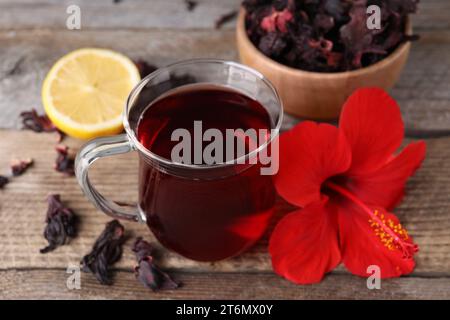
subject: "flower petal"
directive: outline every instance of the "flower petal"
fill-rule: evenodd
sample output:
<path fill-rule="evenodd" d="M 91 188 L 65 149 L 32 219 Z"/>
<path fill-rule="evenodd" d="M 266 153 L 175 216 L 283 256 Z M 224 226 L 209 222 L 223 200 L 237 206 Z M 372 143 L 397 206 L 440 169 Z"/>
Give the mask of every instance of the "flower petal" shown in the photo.
<path fill-rule="evenodd" d="M 407 180 L 420 166 L 425 158 L 426 148 L 425 142 L 421 141 L 409 145 L 397 156 L 376 171 L 361 174 L 357 176 L 352 176 L 345 185 L 349 190 L 364 202 L 368 204 L 377 205 L 387 208 L 393 208 L 403 198 L 405 184 Z"/>
<path fill-rule="evenodd" d="M 347 205 L 341 205 L 338 210 L 339 232 L 341 247 L 342 260 L 347 269 L 352 273 L 362 277 L 369 277 L 368 266 L 379 266 L 381 273 L 381 278 L 386 278 L 397 277 L 411 273 L 416 265 L 413 258 L 404 258 L 403 251 L 396 248 L 390 249 L 382 242 L 380 235 L 376 235 L 377 228 L 371 225 L 369 216 L 364 212 L 348 202 L 343 202 Z M 398 227 L 399 223 L 398 218 L 393 214 L 380 210 L 384 216 L 383 217 L 389 224 L 389 220 Z M 406 242 L 412 244 L 412 240 L 409 236 Z"/>
<path fill-rule="evenodd" d="M 284 199 L 292 204 L 303 207 L 308 204 L 319 200 L 321 196 L 320 191 L 321 185 L 327 178 L 346 171 L 350 167 L 351 159 L 350 147 L 347 142 L 344 135 L 334 126 L 327 124 L 319 124 L 309 121 L 305 121 L 280 136 L 279 147 L 280 152 L 279 159 L 279 170 L 274 180 L 278 192 Z"/>
<path fill-rule="evenodd" d="M 348 174 L 359 174 L 363 172 L 369 172 L 381 167 L 400 146 L 402 142 L 404 134 L 404 127 L 399 108 L 395 100 L 390 97 L 386 92 L 378 88 L 364 88 L 356 91 L 349 97 L 344 106 L 341 115 L 339 126 L 344 132 L 351 147 L 352 153 L 352 164 Z"/>
<path fill-rule="evenodd" d="M 276 273 L 297 284 L 309 284 L 319 282 L 323 278 L 324 274 L 332 270 L 340 263 L 341 259 L 338 240 L 336 209 L 331 206 L 326 197 L 324 200 L 311 204 L 303 209 L 297 210 L 283 217 L 275 228 L 270 238 L 269 249 L 272 259 L 272 264 Z"/>

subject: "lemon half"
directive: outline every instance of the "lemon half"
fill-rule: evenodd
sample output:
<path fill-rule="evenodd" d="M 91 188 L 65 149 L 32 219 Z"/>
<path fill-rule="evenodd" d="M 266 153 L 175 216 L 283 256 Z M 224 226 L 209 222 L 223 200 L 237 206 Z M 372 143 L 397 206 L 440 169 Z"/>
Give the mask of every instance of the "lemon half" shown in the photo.
<path fill-rule="evenodd" d="M 51 69 L 44 80 L 42 91 L 42 99 L 44 108 L 51 121 L 63 132 L 76 138 L 88 139 L 100 136 L 116 134 L 122 131 L 122 114 L 128 94 L 140 80 L 139 71 L 133 62 L 125 56 L 119 53 L 104 49 L 85 48 L 74 51 L 60 58 Z"/>

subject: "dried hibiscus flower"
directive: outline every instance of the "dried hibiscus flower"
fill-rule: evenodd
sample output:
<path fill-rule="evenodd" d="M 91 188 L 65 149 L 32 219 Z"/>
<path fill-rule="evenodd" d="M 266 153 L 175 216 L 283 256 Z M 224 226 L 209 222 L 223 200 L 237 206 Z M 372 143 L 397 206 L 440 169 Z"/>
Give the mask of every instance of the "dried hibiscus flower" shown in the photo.
<path fill-rule="evenodd" d="M 55 194 L 48 197 L 48 207 L 46 219 L 47 224 L 44 233 L 44 237 L 49 242 L 48 246 L 40 250 L 41 253 L 46 253 L 54 250 L 58 247 L 67 243 L 69 239 L 76 236 L 76 217 L 73 211 L 62 204 L 59 194 Z"/>
<path fill-rule="evenodd" d="M 67 174 L 68 175 L 74 175 L 74 157 L 70 154 L 69 153 L 69 149 L 67 146 L 63 145 L 57 145 L 55 149 L 58 153 L 54 167 L 56 171 Z"/>
<path fill-rule="evenodd" d="M 7 177 L 0 175 L 0 189 L 2 189 L 9 181 L 9 179 Z"/>
<path fill-rule="evenodd" d="M 133 247 L 133 252 L 135 252 L 137 261 L 138 261 L 138 266 L 135 267 L 135 274 L 137 279 L 146 287 L 154 291 L 163 290 L 169 290 L 178 288 L 180 284 L 172 279 L 169 275 L 161 270 L 154 262 L 154 254 L 155 250 L 150 244 L 141 238 L 138 238 L 135 243 Z"/>
<path fill-rule="evenodd" d="M 38 133 L 45 132 L 56 132 L 58 135 L 58 142 L 62 141 L 64 134 L 59 130 L 57 128 L 46 115 L 39 115 L 35 109 L 33 109 L 30 111 L 22 112 L 20 115 L 22 119 L 23 127 L 25 129 L 31 130 Z"/>
<path fill-rule="evenodd" d="M 184 0 L 184 2 L 188 11 L 192 11 L 197 7 L 198 3 L 197 1 L 189 0 Z"/>
<path fill-rule="evenodd" d="M 361 0 L 349 1 L 327 0 L 246 0 L 242 2 L 247 12 L 245 21 L 248 37 L 259 50 L 269 57 L 279 62 L 292 67 L 309 71 L 322 72 L 339 72 L 352 70 L 371 65 L 383 59 L 397 48 L 403 42 L 417 39 L 405 34 L 407 15 L 416 12 L 418 0 Z M 371 5 L 377 5 L 381 12 L 381 28 L 372 30 L 367 27 L 367 8 Z"/>
<path fill-rule="evenodd" d="M 110 267 L 122 257 L 122 246 L 125 240 L 125 229 L 117 220 L 113 220 L 107 224 L 104 230 L 95 242 L 91 252 L 84 257 L 81 262 L 83 271 L 93 273 L 100 283 L 106 285 L 111 285 L 112 281 L 110 273 Z"/>
<path fill-rule="evenodd" d="M 236 18 L 238 13 L 238 12 L 234 10 L 221 16 L 215 21 L 215 27 L 216 29 L 220 29 L 223 25 Z"/>
<path fill-rule="evenodd" d="M 12 161 L 11 162 L 11 171 L 13 176 L 18 176 L 23 174 L 28 168 L 32 166 L 34 161 L 30 158 L 28 159 L 22 160 L 16 159 Z"/>
<path fill-rule="evenodd" d="M 152 73 L 156 70 L 157 70 L 157 67 L 153 65 L 146 62 L 145 60 L 140 59 L 134 62 L 140 74 L 141 78 L 145 78 L 148 75 Z"/>
<path fill-rule="evenodd" d="M 3 188 L 6 184 L 10 182 L 10 176 L 14 177 L 18 176 L 22 174 L 33 164 L 33 160 L 32 159 L 20 160 L 16 159 L 11 161 L 11 174 L 9 177 L 0 175 L 0 189 L 4 189 Z"/>

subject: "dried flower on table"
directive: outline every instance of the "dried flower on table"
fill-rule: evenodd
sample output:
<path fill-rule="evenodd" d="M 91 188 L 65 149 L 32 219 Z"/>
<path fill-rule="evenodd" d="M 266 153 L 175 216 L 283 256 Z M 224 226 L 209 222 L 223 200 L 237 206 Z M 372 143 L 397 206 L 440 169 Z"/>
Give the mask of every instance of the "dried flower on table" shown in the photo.
<path fill-rule="evenodd" d="M 70 154 L 69 153 L 69 149 L 67 146 L 63 145 L 59 145 L 54 149 L 56 150 L 58 154 L 56 160 L 55 167 L 54 167 L 56 171 L 67 174 L 68 175 L 74 175 L 74 157 Z"/>
<path fill-rule="evenodd" d="M 48 197 L 48 207 L 46 219 L 47 224 L 43 235 L 48 242 L 48 246 L 40 250 L 41 253 L 46 253 L 54 250 L 58 247 L 67 243 L 69 239 L 76 236 L 76 225 L 77 219 L 73 211 L 62 204 L 59 194 L 55 194 Z"/>
<path fill-rule="evenodd" d="M 141 78 L 145 78 L 148 75 L 152 73 L 156 70 L 157 70 L 157 67 L 153 65 L 146 62 L 145 60 L 140 59 L 134 62 L 139 71 Z"/>
<path fill-rule="evenodd" d="M 184 0 L 184 2 L 188 11 L 192 11 L 197 7 L 198 3 L 197 1 L 189 0 Z"/>
<path fill-rule="evenodd" d="M 163 91 L 172 87 L 177 86 L 184 85 L 196 82 L 196 77 L 191 74 L 186 73 L 184 74 L 171 74 L 169 79 L 163 82 L 160 82 L 159 85 Z M 134 62 L 137 67 L 142 78 L 143 78 L 152 73 L 158 69 L 158 67 L 145 61 L 141 59 Z M 144 95 L 148 89 L 144 88 L 143 91 Z"/>
<path fill-rule="evenodd" d="M 91 252 L 84 257 L 81 262 L 83 271 L 93 273 L 100 283 L 106 285 L 111 285 L 112 281 L 110 271 L 110 267 L 122 257 L 122 246 L 125 240 L 124 234 L 125 230 L 123 226 L 117 220 L 113 220 L 107 224 L 104 230 L 96 241 Z"/>
<path fill-rule="evenodd" d="M 30 111 L 22 112 L 20 115 L 22 119 L 23 128 L 39 133 L 44 132 L 50 133 L 48 132 L 56 132 L 58 135 L 58 142 L 62 141 L 64 134 L 60 131 L 57 128 L 46 115 L 39 115 L 35 109 L 33 109 Z"/>
<path fill-rule="evenodd" d="M 9 181 L 9 179 L 7 177 L 3 176 L 0 175 L 0 189 L 4 189 L 3 188 Z"/>
<path fill-rule="evenodd" d="M 132 250 L 135 254 L 138 261 L 148 256 L 153 256 L 155 252 L 155 250 L 153 246 L 148 242 L 142 239 L 144 238 L 140 237 L 138 238 L 137 238 L 133 246 Z"/>
<path fill-rule="evenodd" d="M 245 21 L 247 34 L 252 43 L 265 55 L 285 65 L 304 70 L 319 72 L 338 72 L 352 70 L 371 65 L 383 59 L 397 48 L 403 42 L 413 40 L 418 37 L 406 35 L 405 30 L 408 15 L 416 12 L 418 0 L 385 0 L 381 1 L 369 0 L 342 1 L 332 0 L 313 1 L 309 0 L 246 0 L 242 2 L 247 12 Z M 378 5 L 382 11 L 381 24 L 381 29 L 368 29 L 367 24 L 367 15 L 366 10 L 369 5 Z"/>
<path fill-rule="evenodd" d="M 10 182 L 10 178 L 12 176 L 13 177 L 18 176 L 22 174 L 33 164 L 33 160 L 30 158 L 31 159 L 21 160 L 16 159 L 12 161 L 10 166 L 11 170 L 11 175 L 9 175 L 9 177 L 0 175 L 0 189 L 4 189 L 3 188 L 6 184 Z"/>
<path fill-rule="evenodd" d="M 217 19 L 215 23 L 215 27 L 216 29 L 220 29 L 223 25 L 236 18 L 238 13 L 238 12 L 234 10 L 221 16 Z"/>
<path fill-rule="evenodd" d="M 23 160 L 15 159 L 11 162 L 11 171 L 13 176 L 18 176 L 23 174 L 27 169 L 33 165 L 34 161 L 31 158 Z"/>
<path fill-rule="evenodd" d="M 180 284 L 172 279 L 169 275 L 160 269 L 154 262 L 154 255 L 155 251 L 151 244 L 147 242 L 141 238 L 138 238 L 135 243 L 133 247 L 133 252 L 135 252 L 138 263 L 138 266 L 135 267 L 135 274 L 137 279 L 146 287 L 154 291 L 163 290 L 169 290 L 178 288 Z"/>
<path fill-rule="evenodd" d="M 22 122 L 25 129 L 31 130 L 35 132 L 53 132 L 57 130 L 57 129 L 54 125 L 46 115 L 39 115 L 35 109 L 33 109 L 30 111 L 23 112 L 19 115 L 22 117 Z"/>

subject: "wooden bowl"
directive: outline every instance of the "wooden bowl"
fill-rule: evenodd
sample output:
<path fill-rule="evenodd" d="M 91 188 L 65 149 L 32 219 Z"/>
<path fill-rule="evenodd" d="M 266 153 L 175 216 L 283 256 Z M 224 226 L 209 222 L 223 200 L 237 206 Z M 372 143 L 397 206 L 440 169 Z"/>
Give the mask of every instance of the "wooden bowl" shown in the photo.
<path fill-rule="evenodd" d="M 362 87 L 380 87 L 387 90 L 396 83 L 407 60 L 411 46 L 409 41 L 401 45 L 397 49 L 384 59 L 370 66 L 356 70 L 346 72 L 328 73 L 311 72 L 289 67 L 271 59 L 258 50 L 248 38 L 245 28 L 245 10 L 241 9 L 238 19 L 237 30 L 237 45 L 241 62 L 259 71 L 273 83 L 282 98 L 286 112 L 303 118 L 321 120 L 329 120 L 338 118 L 341 109 L 348 96 L 356 89 Z M 412 30 L 409 18 L 407 24 L 407 33 L 411 34 Z"/>

